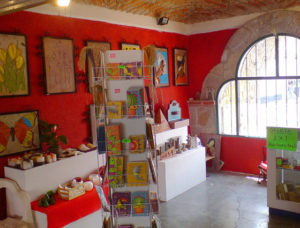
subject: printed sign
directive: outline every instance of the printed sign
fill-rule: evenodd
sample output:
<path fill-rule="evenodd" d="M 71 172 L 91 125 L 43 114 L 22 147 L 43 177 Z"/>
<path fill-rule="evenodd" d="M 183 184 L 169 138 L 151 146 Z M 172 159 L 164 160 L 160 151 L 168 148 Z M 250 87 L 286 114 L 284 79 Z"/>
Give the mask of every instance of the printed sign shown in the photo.
<path fill-rule="evenodd" d="M 297 147 L 298 131 L 297 129 L 282 128 L 268 127 L 267 130 L 267 148 L 274 149 L 279 149 L 291 151 L 296 151 Z"/>

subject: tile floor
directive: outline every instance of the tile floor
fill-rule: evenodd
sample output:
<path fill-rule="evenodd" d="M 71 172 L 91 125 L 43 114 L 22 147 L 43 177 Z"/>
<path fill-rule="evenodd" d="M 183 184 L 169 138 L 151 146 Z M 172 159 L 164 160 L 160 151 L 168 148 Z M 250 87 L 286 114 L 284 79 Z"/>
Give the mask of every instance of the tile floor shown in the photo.
<path fill-rule="evenodd" d="M 300 228 L 300 220 L 290 219 L 283 217 L 269 215 L 267 204 L 267 192 L 265 183 L 259 185 L 256 178 L 243 175 L 225 172 L 219 173 L 208 173 L 208 177 L 206 181 L 173 199 L 165 203 L 160 203 L 160 212 L 159 216 L 162 228 Z"/>

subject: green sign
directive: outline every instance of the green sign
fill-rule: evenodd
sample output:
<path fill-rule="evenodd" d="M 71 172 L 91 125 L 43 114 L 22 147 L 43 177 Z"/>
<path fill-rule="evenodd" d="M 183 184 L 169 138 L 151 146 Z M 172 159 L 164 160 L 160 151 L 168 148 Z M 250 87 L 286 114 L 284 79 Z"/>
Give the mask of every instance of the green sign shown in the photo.
<path fill-rule="evenodd" d="M 296 129 L 282 128 L 278 128 L 268 127 L 267 130 L 267 148 L 274 149 L 279 149 L 291 151 L 296 151 L 297 147 L 298 134 L 298 130 Z"/>
<path fill-rule="evenodd" d="M 118 67 L 120 68 L 118 69 L 125 69 L 125 65 L 121 65 L 121 63 Z"/>

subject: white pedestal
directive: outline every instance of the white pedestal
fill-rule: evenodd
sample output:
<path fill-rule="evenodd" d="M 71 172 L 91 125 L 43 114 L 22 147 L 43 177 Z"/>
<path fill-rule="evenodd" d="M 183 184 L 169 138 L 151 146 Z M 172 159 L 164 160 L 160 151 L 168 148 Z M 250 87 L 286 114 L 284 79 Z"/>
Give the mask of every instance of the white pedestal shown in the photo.
<path fill-rule="evenodd" d="M 164 160 L 158 161 L 158 181 L 160 200 L 167 201 L 173 198 L 206 180 L 206 170 L 205 147 L 199 147 L 194 149 L 184 152 L 180 154 L 175 157 Z"/>

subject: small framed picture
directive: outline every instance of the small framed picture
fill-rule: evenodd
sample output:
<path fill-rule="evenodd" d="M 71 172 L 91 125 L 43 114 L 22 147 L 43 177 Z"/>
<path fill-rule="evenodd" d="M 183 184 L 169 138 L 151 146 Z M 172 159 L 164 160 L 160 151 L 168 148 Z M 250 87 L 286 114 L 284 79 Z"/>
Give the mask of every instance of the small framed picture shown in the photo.
<path fill-rule="evenodd" d="M 189 84 L 188 80 L 187 57 L 187 50 L 183 49 L 178 49 L 174 48 L 173 51 L 174 69 L 174 84 L 177 86 L 187 85 Z"/>
<path fill-rule="evenodd" d="M 46 94 L 55 94 L 72 93 L 76 92 L 75 68 L 74 63 L 74 55 L 73 40 L 66 38 L 42 37 L 43 45 L 43 49 L 44 69 L 46 88 Z"/>
<path fill-rule="evenodd" d="M 155 68 L 155 76 L 154 80 L 155 87 L 164 87 L 169 86 L 169 80 L 168 61 L 168 49 L 166 48 L 156 48 Z"/>
<path fill-rule="evenodd" d="M 125 43 L 121 43 L 121 50 L 140 50 L 141 49 L 139 44 L 135 44 Z"/>
<path fill-rule="evenodd" d="M 23 35 L 8 34 L 4 33 L 0 33 L 0 97 L 22 96 L 29 95 L 28 65 L 27 58 L 27 50 L 26 37 Z"/>
<path fill-rule="evenodd" d="M 32 110 L 34 111 L 29 111 L 14 113 L 6 113 L 0 114 L 0 157 L 14 154 L 30 150 L 39 149 L 40 147 L 39 121 L 38 110 Z"/>

